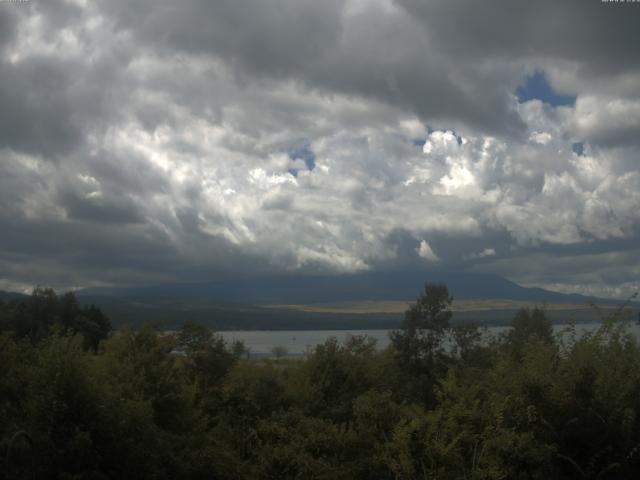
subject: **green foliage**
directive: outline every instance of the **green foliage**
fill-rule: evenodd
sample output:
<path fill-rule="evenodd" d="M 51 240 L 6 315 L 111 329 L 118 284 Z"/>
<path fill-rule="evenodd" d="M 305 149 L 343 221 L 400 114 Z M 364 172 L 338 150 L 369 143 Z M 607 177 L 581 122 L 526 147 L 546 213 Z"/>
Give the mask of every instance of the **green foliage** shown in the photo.
<path fill-rule="evenodd" d="M 404 320 L 399 331 L 392 332 L 391 336 L 392 344 L 396 353 L 396 358 L 403 374 L 401 379 L 404 391 L 407 395 L 428 405 L 434 404 L 438 379 L 446 370 L 446 357 L 443 342 L 450 330 L 449 322 L 452 316 L 450 307 L 453 300 L 445 285 L 426 283 L 424 291 L 413 305 L 406 311 Z"/>
<path fill-rule="evenodd" d="M 0 304 L 0 330 L 12 332 L 17 338 L 28 338 L 33 344 L 45 338 L 55 329 L 74 334 L 80 334 L 84 339 L 84 347 L 95 350 L 101 340 L 105 339 L 111 331 L 111 324 L 108 318 L 96 307 L 92 305 L 81 307 L 74 294 L 70 292 L 59 297 L 52 289 L 36 288 L 28 299 L 16 299 L 4 304 Z"/>
<path fill-rule="evenodd" d="M 229 348 L 221 336 L 213 333 L 208 327 L 192 322 L 186 322 L 180 330 L 174 347 L 183 354 L 182 361 L 183 370 L 194 386 L 196 393 L 196 401 L 204 408 L 212 411 L 216 409 L 220 400 L 220 394 L 223 379 L 228 373 L 236 362 L 239 351 L 237 345 Z"/>
<path fill-rule="evenodd" d="M 445 287 L 429 285 L 407 313 L 402 330 L 395 333 L 391 347 L 380 352 L 369 337 L 354 337 L 341 344 L 335 338 L 313 348 L 304 359 L 283 356 L 275 360 L 243 359 L 244 346 L 228 344 L 208 328 L 188 322 L 177 332 L 161 332 L 148 325 L 136 330 L 124 328 L 105 336 L 108 321 L 93 309 L 79 306 L 72 294 L 59 297 L 49 290 L 38 290 L 31 299 L 0 304 L 0 472 L 8 478 L 99 479 L 113 478 L 194 479 L 437 479 L 636 478 L 640 472 L 640 348 L 618 312 L 592 333 L 582 333 L 572 324 L 555 337 L 542 309 L 519 311 L 509 332 L 488 342 L 475 326 L 449 327 L 451 299 Z"/>
<path fill-rule="evenodd" d="M 306 410 L 312 414 L 329 418 L 337 422 L 344 422 L 352 417 L 352 402 L 360 394 L 375 386 L 376 377 L 375 364 L 372 359 L 375 355 L 375 341 L 368 337 L 352 337 L 346 344 L 342 345 L 334 338 L 329 339 L 323 344 L 317 345 L 307 360 L 301 367 L 301 371 L 304 384 L 304 395 L 306 399 Z"/>
<path fill-rule="evenodd" d="M 547 318 L 544 310 L 540 308 L 536 307 L 532 310 L 528 308 L 521 308 L 514 317 L 511 323 L 512 328 L 507 335 L 507 342 L 512 351 L 515 356 L 520 356 L 523 350 L 529 342 L 540 342 L 549 343 L 553 342 L 553 333 L 552 322 Z"/>

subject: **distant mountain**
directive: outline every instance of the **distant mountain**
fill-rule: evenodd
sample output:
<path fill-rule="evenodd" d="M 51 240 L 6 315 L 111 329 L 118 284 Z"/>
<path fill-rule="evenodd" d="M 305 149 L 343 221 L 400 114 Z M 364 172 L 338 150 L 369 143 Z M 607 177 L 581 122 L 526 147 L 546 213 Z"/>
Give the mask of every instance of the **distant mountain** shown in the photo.
<path fill-rule="evenodd" d="M 3 301 L 8 301 L 16 299 L 24 298 L 27 296 L 25 295 L 20 293 L 14 292 L 10 292 L 2 290 L 0 290 L 0 300 Z"/>
<path fill-rule="evenodd" d="M 194 320 L 220 330 L 312 330 L 398 328 L 403 317 L 402 312 L 369 311 L 357 313 L 348 310 L 319 312 L 306 308 L 290 308 L 285 305 L 301 305 L 367 302 L 413 302 L 423 289 L 425 282 L 446 283 L 455 300 L 510 300 L 527 304 L 555 304 L 555 310 L 549 312 L 553 321 L 562 323 L 571 320 L 591 322 L 598 320 L 597 313 L 579 306 L 592 302 L 602 305 L 620 305 L 620 301 L 593 298 L 575 294 L 569 295 L 537 288 L 525 288 L 498 275 L 412 272 L 408 273 L 376 273 L 352 275 L 318 276 L 277 276 L 196 283 L 169 284 L 143 287 L 105 287 L 84 289 L 75 293 L 83 305 L 96 304 L 111 319 L 114 325 L 139 325 L 146 322 L 152 322 L 164 328 L 177 328 L 186 320 Z M 503 302 L 495 302 L 496 308 L 454 312 L 454 322 L 474 321 L 487 325 L 507 325 L 513 316 L 516 307 L 504 309 Z M 21 293 L 0 292 L 0 299 L 5 300 L 24 297 Z M 566 304 L 566 307 L 558 308 L 558 304 Z"/>
<path fill-rule="evenodd" d="M 351 275 L 301 276 L 278 276 L 197 283 L 170 284 L 142 287 L 100 287 L 77 291 L 78 297 L 112 297 L 149 301 L 168 300 L 201 304 L 225 302 L 256 305 L 289 304 L 306 304 L 376 300 L 413 300 L 419 295 L 426 281 L 446 284 L 455 299 L 507 299 L 533 302 L 582 303 L 593 301 L 609 304 L 613 301 L 573 294 L 565 294 L 538 288 L 525 288 L 498 275 L 457 273 L 431 274 L 413 273 L 372 273 Z"/>

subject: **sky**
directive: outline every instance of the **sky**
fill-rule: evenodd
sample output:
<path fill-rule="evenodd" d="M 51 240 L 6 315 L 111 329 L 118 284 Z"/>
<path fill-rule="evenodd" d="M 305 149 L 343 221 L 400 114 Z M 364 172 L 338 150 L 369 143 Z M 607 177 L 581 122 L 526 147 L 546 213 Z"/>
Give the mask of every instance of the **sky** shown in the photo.
<path fill-rule="evenodd" d="M 458 0 L 95 0 L 0 1 L 0 288 L 19 290 L 42 284 L 59 288 L 203 281 L 238 276 L 402 271 L 415 269 L 497 273 L 517 282 L 562 291 L 626 298 L 640 287 L 640 3 L 591 0 L 488 1 L 478 5 Z"/>

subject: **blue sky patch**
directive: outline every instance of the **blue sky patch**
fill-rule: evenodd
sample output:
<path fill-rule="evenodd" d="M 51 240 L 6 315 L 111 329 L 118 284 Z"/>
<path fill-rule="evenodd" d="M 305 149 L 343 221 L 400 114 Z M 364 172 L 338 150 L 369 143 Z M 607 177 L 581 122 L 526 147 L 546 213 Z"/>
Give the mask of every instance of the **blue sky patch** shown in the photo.
<path fill-rule="evenodd" d="M 583 142 L 577 142 L 572 144 L 572 151 L 578 155 L 579 156 L 583 156 L 584 154 L 584 146 Z"/>
<path fill-rule="evenodd" d="M 539 71 L 527 77 L 524 85 L 520 85 L 516 90 L 516 94 L 519 102 L 523 103 L 531 100 L 536 99 L 554 106 L 574 105 L 576 97 L 567 95 L 561 95 L 557 93 L 552 89 L 547 80 L 544 72 Z"/>
<path fill-rule="evenodd" d="M 306 143 L 299 146 L 293 147 L 287 151 L 289 158 L 293 160 L 298 159 L 302 159 L 306 165 L 309 170 L 313 170 L 316 164 L 315 162 L 316 158 L 315 154 L 311 149 L 309 144 Z M 290 169 L 288 172 L 297 177 L 298 169 Z"/>

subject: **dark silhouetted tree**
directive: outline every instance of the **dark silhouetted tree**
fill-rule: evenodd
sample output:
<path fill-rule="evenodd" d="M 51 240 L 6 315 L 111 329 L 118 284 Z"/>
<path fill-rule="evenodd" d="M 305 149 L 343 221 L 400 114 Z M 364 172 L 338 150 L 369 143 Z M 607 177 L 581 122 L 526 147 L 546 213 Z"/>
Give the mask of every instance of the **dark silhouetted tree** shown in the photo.
<path fill-rule="evenodd" d="M 450 308 L 453 299 L 449 294 L 447 285 L 426 283 L 424 291 L 405 313 L 405 318 L 401 325 L 401 330 L 392 332 L 391 336 L 392 344 L 396 352 L 397 359 L 404 373 L 410 375 L 415 381 L 406 384 L 411 390 L 410 395 L 423 399 L 428 405 L 434 401 L 434 387 L 437 379 L 446 368 L 443 342 L 450 329 L 449 322 L 452 316 L 452 312 Z"/>
<path fill-rule="evenodd" d="M 549 343 L 553 342 L 553 329 L 551 320 L 547 318 L 544 308 L 534 307 L 533 310 L 526 308 L 521 308 L 515 315 L 511 323 L 512 328 L 507 335 L 507 341 L 514 355 L 520 356 L 524 347 L 531 342 L 538 342 Z"/>

